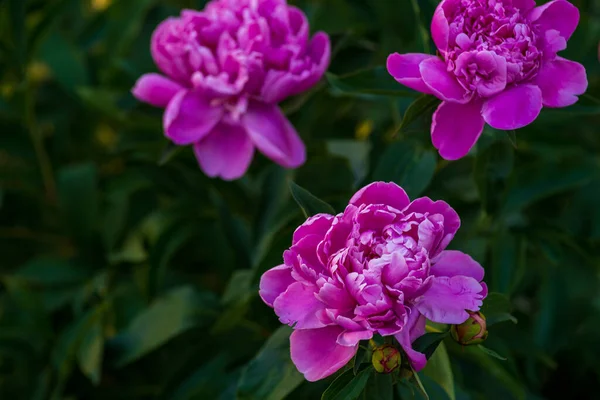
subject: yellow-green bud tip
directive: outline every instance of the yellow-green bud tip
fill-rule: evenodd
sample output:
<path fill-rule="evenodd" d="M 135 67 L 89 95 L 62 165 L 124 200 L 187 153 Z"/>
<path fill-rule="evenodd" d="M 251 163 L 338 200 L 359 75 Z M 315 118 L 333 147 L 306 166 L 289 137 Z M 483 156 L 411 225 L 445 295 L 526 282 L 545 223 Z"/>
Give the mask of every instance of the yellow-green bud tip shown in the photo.
<path fill-rule="evenodd" d="M 453 325 L 451 328 L 451 335 L 455 341 L 462 345 L 470 345 L 479 344 L 485 341 L 488 335 L 485 316 L 479 312 L 469 312 L 469 318 L 463 323 L 459 325 Z"/>
<path fill-rule="evenodd" d="M 375 369 L 379 373 L 384 373 L 388 374 L 398 368 L 402 361 L 400 352 L 392 345 L 387 344 L 379 347 L 377 347 L 373 350 L 372 359 L 372 363 Z"/>

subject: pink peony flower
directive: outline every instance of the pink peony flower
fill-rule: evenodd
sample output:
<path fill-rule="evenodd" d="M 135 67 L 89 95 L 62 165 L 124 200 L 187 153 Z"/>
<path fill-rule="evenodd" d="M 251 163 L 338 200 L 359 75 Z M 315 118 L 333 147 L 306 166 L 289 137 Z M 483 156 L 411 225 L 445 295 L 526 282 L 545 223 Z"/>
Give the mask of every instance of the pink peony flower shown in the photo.
<path fill-rule="evenodd" d="M 482 282 L 484 269 L 469 256 L 459 251 L 445 250 L 460 226 L 460 218 L 447 203 L 423 197 L 411 202 L 403 189 L 393 183 L 375 182 L 356 192 L 343 213 L 336 216 L 321 214 L 311 217 L 295 231 L 291 248 L 284 253 L 284 263 L 264 273 L 260 283 L 260 295 L 266 304 L 273 307 L 281 322 L 293 326 L 295 330 L 290 337 L 292 361 L 310 382 L 324 378 L 342 368 L 354 356 L 360 341 L 372 338 L 374 334 L 396 337 L 415 369 L 419 370 L 426 365 L 426 356 L 412 349 L 412 342 L 425 333 L 426 318 L 438 323 L 461 324 L 469 318 L 468 311 L 478 311 L 487 293 L 487 286 Z"/>
<path fill-rule="evenodd" d="M 164 74 L 146 74 L 139 79 L 132 91 L 135 97 L 154 106 L 166 108 L 163 120 L 165 135 L 177 145 L 192 145 L 201 168 L 209 176 L 230 180 L 241 177 L 250 165 L 255 148 L 282 166 L 292 168 L 300 166 L 305 160 L 305 147 L 295 130 L 279 109 L 277 103 L 288 97 L 305 91 L 318 82 L 327 68 L 330 57 L 330 42 L 326 33 L 318 33 L 310 40 L 308 21 L 300 9 L 287 5 L 286 0 L 212 0 L 203 11 L 184 10 L 180 17 L 167 19 L 158 26 L 152 37 L 151 52 L 158 67 Z"/>
<path fill-rule="evenodd" d="M 534 0 L 442 0 L 435 12 L 431 28 L 433 40 L 438 48 L 440 57 L 424 54 L 391 54 L 387 61 L 387 70 L 399 83 L 421 92 L 434 95 L 443 101 L 435 113 L 431 129 L 432 141 L 442 157 L 451 161 L 465 156 L 479 138 L 485 123 L 499 130 L 512 130 L 526 126 L 535 120 L 543 107 L 564 107 L 574 104 L 587 88 L 587 80 L 584 66 L 556 55 L 558 51 L 564 50 L 579 21 L 579 13 L 576 7 L 565 0 L 555 0 L 536 8 Z"/>

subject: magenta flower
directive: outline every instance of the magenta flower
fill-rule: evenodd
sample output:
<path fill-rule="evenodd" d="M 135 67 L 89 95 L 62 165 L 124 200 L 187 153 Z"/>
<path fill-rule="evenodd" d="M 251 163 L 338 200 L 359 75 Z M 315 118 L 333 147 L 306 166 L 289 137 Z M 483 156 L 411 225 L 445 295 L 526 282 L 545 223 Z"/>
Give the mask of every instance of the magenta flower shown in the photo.
<path fill-rule="evenodd" d="M 434 95 L 443 101 L 434 115 L 431 129 L 432 141 L 442 157 L 451 161 L 465 156 L 479 138 L 485 123 L 499 130 L 512 130 L 526 126 L 535 120 L 543 107 L 564 107 L 574 104 L 587 88 L 587 80 L 584 66 L 557 56 L 557 52 L 564 50 L 579 21 L 579 11 L 567 0 L 555 0 L 536 8 L 534 0 L 442 0 L 435 12 L 431 28 L 433 39 L 438 49 L 440 57 L 424 54 L 391 54 L 387 61 L 387 70 L 398 82 L 417 91 Z"/>
<path fill-rule="evenodd" d="M 308 21 L 300 9 L 287 5 L 286 0 L 212 0 L 203 11 L 184 10 L 179 18 L 170 18 L 161 23 L 154 32 L 151 43 L 151 52 L 157 66 L 164 74 L 146 74 L 139 79 L 132 91 L 135 97 L 154 106 L 166 108 L 163 122 L 165 134 L 176 145 L 192 145 L 201 168 L 209 176 L 230 180 L 241 177 L 250 165 L 255 148 L 282 166 L 292 168 L 300 166 L 305 160 L 305 147 L 295 130 L 279 109 L 277 103 L 288 97 L 305 91 L 317 83 L 327 68 L 330 57 L 330 43 L 327 34 L 319 32 L 310 40 Z"/>
<path fill-rule="evenodd" d="M 292 247 L 283 254 L 284 263 L 264 273 L 260 283 L 260 295 L 267 305 L 273 307 L 281 322 L 293 326 L 295 330 L 290 337 L 292 361 L 309 382 L 325 378 L 343 367 L 354 356 L 360 341 L 372 338 L 374 334 L 396 337 L 415 369 L 420 370 L 427 363 L 424 355 L 412 349 L 412 342 L 425 333 L 426 318 L 439 323 L 460 324 L 469 318 L 468 311 L 478 311 L 487 293 L 487 286 L 482 282 L 484 269 L 469 256 L 459 251 L 445 250 L 460 226 L 460 218 L 447 203 L 423 197 L 411 202 L 403 189 L 393 183 L 375 182 L 356 192 L 343 213 L 336 215 L 319 214 L 310 218 L 294 232 Z"/>

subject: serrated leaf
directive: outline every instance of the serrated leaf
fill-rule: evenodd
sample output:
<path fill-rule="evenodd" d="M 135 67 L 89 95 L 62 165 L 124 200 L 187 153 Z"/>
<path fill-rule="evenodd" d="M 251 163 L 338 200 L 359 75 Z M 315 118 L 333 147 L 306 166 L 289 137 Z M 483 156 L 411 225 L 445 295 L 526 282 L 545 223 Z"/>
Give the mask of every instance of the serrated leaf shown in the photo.
<path fill-rule="evenodd" d="M 293 197 L 296 202 L 302 209 L 306 218 L 313 216 L 320 213 L 324 213 L 332 215 L 335 215 L 335 211 L 331 205 L 318 198 L 308 191 L 292 181 L 289 182 L 289 187 Z"/>

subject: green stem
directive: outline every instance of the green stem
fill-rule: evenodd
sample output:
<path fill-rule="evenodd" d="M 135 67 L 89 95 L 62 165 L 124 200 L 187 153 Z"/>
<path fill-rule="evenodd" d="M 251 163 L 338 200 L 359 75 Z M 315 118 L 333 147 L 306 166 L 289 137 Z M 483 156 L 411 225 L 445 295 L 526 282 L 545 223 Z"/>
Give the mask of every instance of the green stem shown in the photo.
<path fill-rule="evenodd" d="M 34 89 L 33 85 L 27 80 L 25 87 L 24 116 L 27 129 L 35 151 L 47 197 L 53 204 L 56 200 L 56 184 L 50 159 L 44 145 L 42 136 L 39 128 L 36 123 Z"/>

